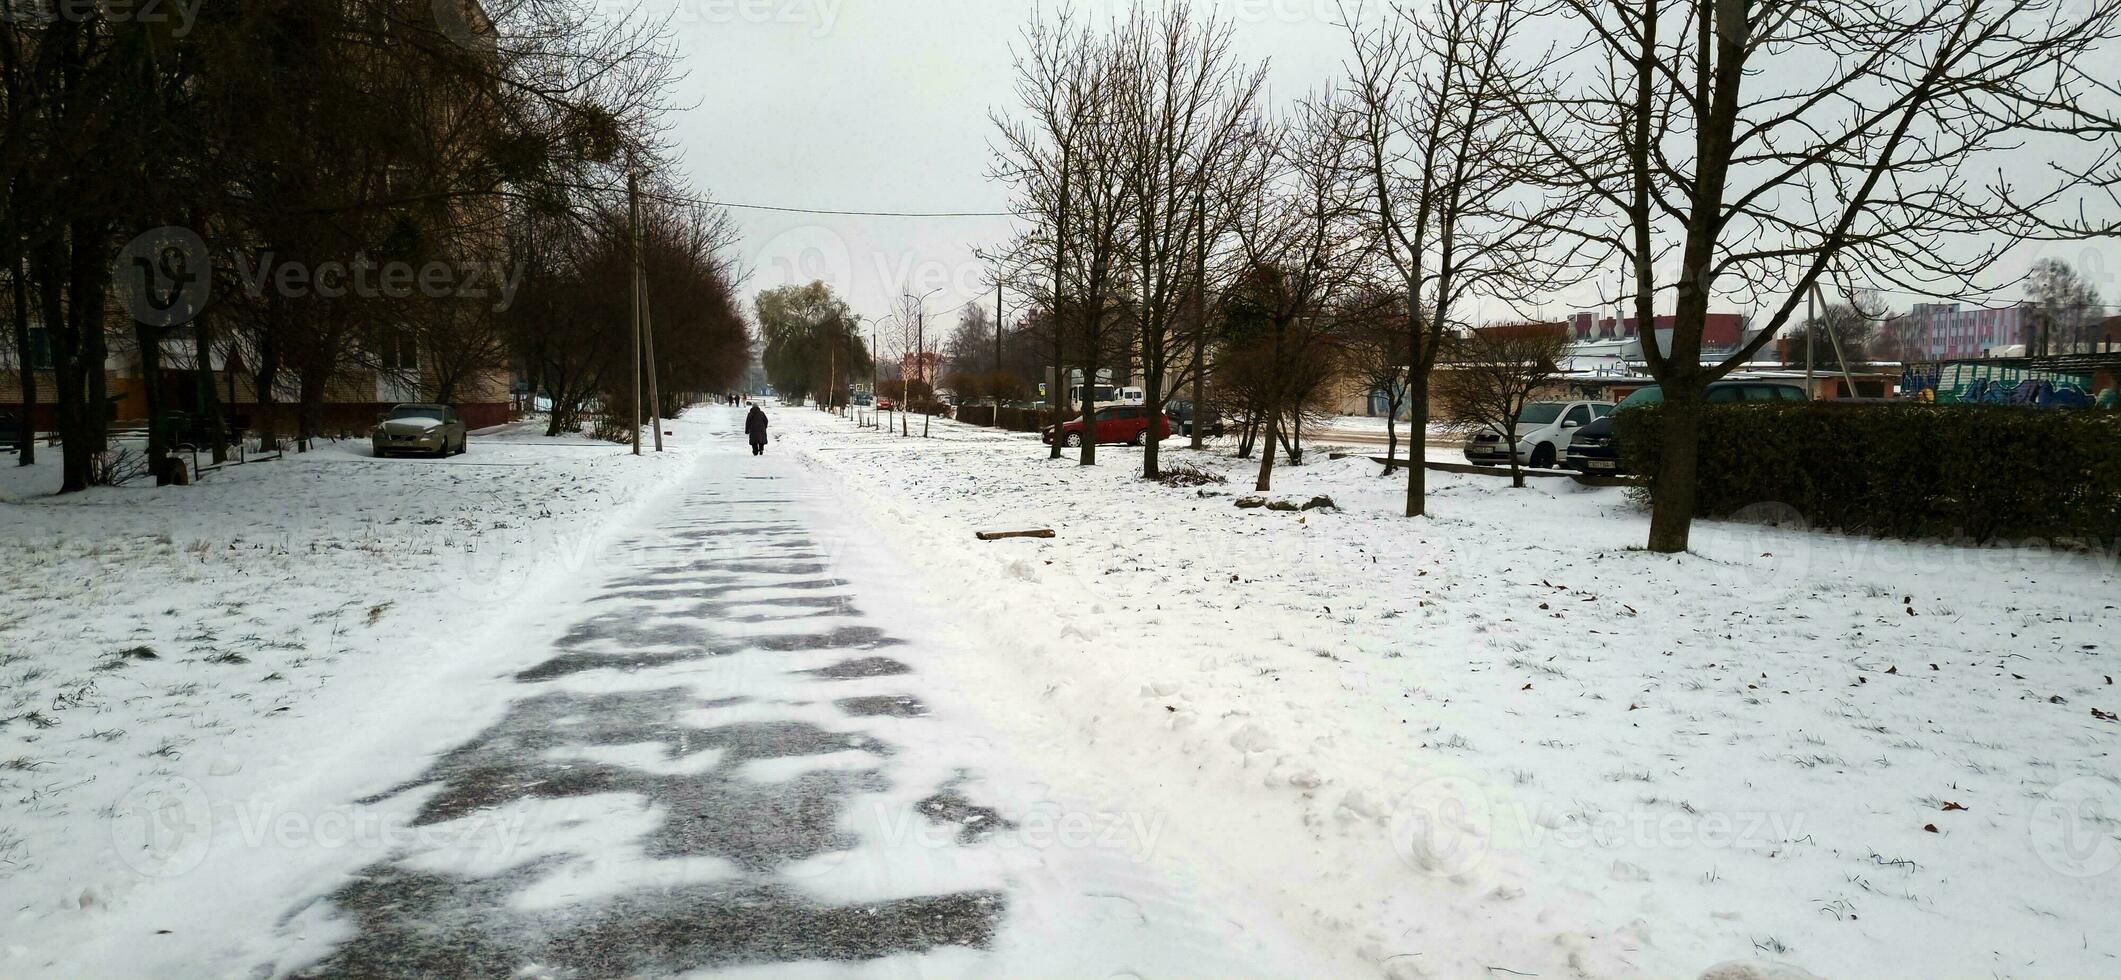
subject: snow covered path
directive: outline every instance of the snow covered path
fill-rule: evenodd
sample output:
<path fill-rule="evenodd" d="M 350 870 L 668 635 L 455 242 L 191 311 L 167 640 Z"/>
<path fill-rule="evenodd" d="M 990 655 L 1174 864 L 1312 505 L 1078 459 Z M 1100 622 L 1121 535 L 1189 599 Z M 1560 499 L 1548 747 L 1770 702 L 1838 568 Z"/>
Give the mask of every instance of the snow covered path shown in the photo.
<path fill-rule="evenodd" d="M 856 972 L 1057 976 L 1288 973 L 1296 962 L 1224 921 L 1207 919 L 1184 885 L 1157 880 L 1141 865 L 1157 828 L 1130 815 L 1086 810 L 1003 759 L 948 682 L 946 660 L 972 654 L 936 645 L 885 582 L 887 569 L 858 529 L 831 526 L 825 499 L 787 456 L 748 457 L 731 437 L 617 549 L 634 559 L 550 603 L 530 630 L 499 717 L 407 780 L 360 802 L 386 811 L 408 807 L 412 840 L 296 910 L 282 927 L 283 952 L 264 970 L 303 976 L 640 976 L 723 968 Z M 710 424 L 734 429 L 734 414 L 715 409 Z"/>

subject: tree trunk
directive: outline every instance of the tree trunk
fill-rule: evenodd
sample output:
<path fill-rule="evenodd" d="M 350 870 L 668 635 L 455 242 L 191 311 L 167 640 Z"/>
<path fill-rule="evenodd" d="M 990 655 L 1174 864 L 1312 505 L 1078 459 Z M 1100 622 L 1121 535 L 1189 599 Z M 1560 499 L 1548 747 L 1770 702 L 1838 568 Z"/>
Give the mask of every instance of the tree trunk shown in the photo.
<path fill-rule="evenodd" d="M 297 378 L 301 388 L 297 409 L 297 430 L 298 452 L 310 451 L 312 440 L 321 434 L 322 410 L 325 390 L 331 374 L 330 366 L 311 364 L 297 368 Z"/>
<path fill-rule="evenodd" d="M 1084 370 L 1083 398 L 1081 404 L 1080 417 L 1083 424 L 1083 437 L 1078 462 L 1080 466 L 1093 466 L 1096 462 L 1096 449 L 1098 441 L 1094 417 L 1096 401 L 1094 391 L 1097 366 L 1094 357 L 1086 358 Z"/>
<path fill-rule="evenodd" d="M 1409 468 L 1405 513 L 1409 517 L 1425 516 L 1426 433 L 1429 417 L 1429 373 L 1417 365 L 1410 373 L 1407 397 L 1409 412 Z"/>
<path fill-rule="evenodd" d="M 46 325 L 64 323 L 64 329 L 52 332 L 59 385 L 59 433 L 63 443 L 62 494 L 87 489 L 95 460 L 106 449 L 108 404 L 105 398 L 104 366 L 107 352 L 103 320 L 108 271 L 90 243 L 105 242 L 108 236 L 93 222 L 76 222 L 70 230 L 70 242 L 55 249 L 54 274 L 64 265 L 63 279 L 53 278 L 46 287 Z"/>
<path fill-rule="evenodd" d="M 160 355 L 161 329 L 136 320 L 134 332 L 140 367 L 140 384 L 144 397 L 148 436 L 147 451 L 149 473 L 153 475 L 157 486 L 166 486 L 176 481 L 170 465 L 173 447 L 165 416 L 169 413 L 161 377 L 162 368 Z"/>
<path fill-rule="evenodd" d="M 1149 415 L 1145 437 L 1144 467 L 1143 474 L 1146 479 L 1157 479 L 1160 475 L 1160 445 L 1162 436 L 1160 420 L 1164 411 L 1164 398 L 1162 391 L 1161 349 L 1156 360 L 1152 360 L 1145 374 L 1145 408 Z"/>
<path fill-rule="evenodd" d="M 1265 422 L 1265 435 L 1261 462 L 1255 485 L 1255 492 L 1267 492 L 1271 490 L 1271 475 L 1274 463 L 1277 442 L 1278 412 L 1267 412 Z"/>
<path fill-rule="evenodd" d="M 1690 382 L 1685 384 L 1667 383 L 1662 386 L 1665 397 L 1660 409 L 1660 457 L 1656 473 L 1648 546 L 1651 551 L 1662 553 L 1679 553 L 1687 550 L 1696 496 L 1699 430 L 1705 396 L 1698 386 Z"/>
<path fill-rule="evenodd" d="M 1525 479 L 1520 461 L 1517 456 L 1517 430 L 1516 419 L 1508 419 L 1509 424 L 1505 427 L 1504 438 L 1508 454 L 1513 488 L 1520 489 L 1525 488 Z"/>
<path fill-rule="evenodd" d="M 1387 429 L 1388 441 L 1384 476 L 1389 476 L 1395 471 L 1397 447 L 1396 434 L 1396 417 L 1399 410 L 1401 400 L 1392 396 L 1388 387 L 1387 392 Z"/>
<path fill-rule="evenodd" d="M 212 459 L 215 464 L 226 463 L 228 456 L 227 423 L 213 380 L 211 353 L 212 343 L 208 317 L 202 314 L 193 320 L 196 376 L 200 412 L 207 420 Z"/>
<path fill-rule="evenodd" d="M 277 347 L 271 340 L 271 330 L 276 328 L 276 324 L 268 324 L 267 335 L 259 342 L 259 362 L 253 376 L 255 411 L 253 427 L 258 433 L 261 452 L 271 451 L 278 446 L 276 421 L 272 410 L 275 405 L 275 388 L 281 365 Z"/>
<path fill-rule="evenodd" d="M 19 256 L 14 264 L 11 287 L 13 334 L 18 360 L 21 394 L 20 429 L 17 435 L 18 465 L 29 466 L 35 463 L 35 410 L 37 402 L 37 380 L 32 357 L 28 324 L 29 320 L 28 265 L 26 256 Z"/>

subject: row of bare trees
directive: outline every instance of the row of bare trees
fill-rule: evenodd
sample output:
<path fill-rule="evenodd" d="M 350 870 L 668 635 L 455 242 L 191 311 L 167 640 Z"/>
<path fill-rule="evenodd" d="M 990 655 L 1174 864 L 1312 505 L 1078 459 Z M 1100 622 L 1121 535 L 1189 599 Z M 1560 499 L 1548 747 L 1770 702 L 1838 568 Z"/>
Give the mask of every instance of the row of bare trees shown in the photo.
<path fill-rule="evenodd" d="M 22 378 L 25 417 L 39 401 L 37 362 L 49 353 L 66 491 L 88 486 L 108 437 L 106 360 L 136 358 L 149 421 L 149 459 L 163 460 L 172 433 L 160 420 L 177 407 L 219 420 L 242 382 L 256 405 L 250 419 L 263 441 L 327 434 L 326 402 L 352 371 L 373 372 L 423 400 L 455 402 L 514 362 L 554 388 L 561 415 L 632 392 L 627 372 L 583 368 L 628 335 L 628 274 L 612 265 L 632 257 L 623 191 L 627 170 L 655 170 L 674 68 L 662 27 L 607 14 L 589 0 L 265 0 L 202 6 L 182 20 L 146 12 L 154 5 L 32 4 L 0 25 L 0 264 L 11 285 L 10 359 Z M 741 369 L 746 353 L 720 250 L 731 237 L 720 217 L 674 203 L 649 209 L 644 256 L 674 278 L 652 276 L 659 358 L 682 374 L 687 358 L 714 383 Z M 553 359 L 570 328 L 528 314 L 518 303 L 533 297 L 538 308 L 576 318 L 584 349 Z M 164 368 L 192 369 L 197 390 L 168 390 Z M 220 459 L 227 429 L 204 426 Z"/>
<path fill-rule="evenodd" d="M 1229 246 L 1229 230 L 1244 184 L 1260 178 L 1263 70 L 1236 61 L 1229 23 L 1198 19 L 1189 6 L 1181 4 L 1157 11 L 1137 8 L 1104 31 L 1068 12 L 1032 21 L 1018 49 L 1018 115 L 998 114 L 997 174 L 1016 188 L 1015 209 L 1031 228 L 1002 252 L 1003 279 L 1045 314 L 1050 407 L 1057 418 L 1065 406 L 1070 369 L 1079 372 L 1089 395 L 1103 370 L 1140 368 L 1149 408 L 1158 412 L 1185 385 L 1202 388 L 1210 275 L 1229 269 L 1210 255 Z M 1152 438 L 1144 463 L 1145 476 L 1159 472 L 1157 443 Z M 1078 406 L 1086 428 L 1094 424 L 1095 395 Z M 1079 462 L 1095 464 L 1095 439 L 1084 439 Z"/>
<path fill-rule="evenodd" d="M 998 114 L 997 174 L 1012 184 L 1026 231 L 1006 250 L 1005 277 L 1056 323 L 1046 361 L 1094 377 L 1100 365 L 1140 370 L 1154 410 L 1178 387 L 1213 376 L 1237 389 L 1264 427 L 1259 486 L 1269 483 L 1280 428 L 1297 423 L 1322 347 L 1353 377 L 1409 406 L 1420 439 L 1438 357 L 1477 320 L 1553 303 L 1600 268 L 1627 271 L 1618 300 L 1641 325 L 1645 366 L 1664 389 L 1664 445 L 1696 446 L 1706 388 L 1769 344 L 1820 285 L 1854 296 L 1875 287 L 1950 297 L 1985 289 L 2011 245 L 2121 232 L 2121 90 L 2101 70 L 2121 40 L 2121 0 L 1409 0 L 1370 15 L 1348 11 L 1346 75 L 1319 93 L 1279 111 L 1262 105 L 1262 73 L 1234 60 L 1228 25 L 1178 5 L 1093 26 L 1068 11 L 1032 22 L 1018 48 L 1017 110 Z M 1663 453 L 1648 544 L 1667 553 L 1688 547 L 1696 455 Z M 1764 310 L 1738 351 L 1704 362 L 1703 335 L 1712 302 Z M 1424 513 L 1423 468 L 1409 466 L 1405 512 Z"/>

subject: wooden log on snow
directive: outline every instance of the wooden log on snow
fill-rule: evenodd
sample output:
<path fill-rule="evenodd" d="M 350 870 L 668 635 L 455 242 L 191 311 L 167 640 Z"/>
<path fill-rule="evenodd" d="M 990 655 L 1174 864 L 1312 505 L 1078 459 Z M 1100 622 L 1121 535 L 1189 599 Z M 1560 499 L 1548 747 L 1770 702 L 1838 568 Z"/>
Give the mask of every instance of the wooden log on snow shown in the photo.
<path fill-rule="evenodd" d="M 986 531 L 976 532 L 976 538 L 983 541 L 990 541 L 1011 538 L 1055 538 L 1055 532 L 1049 528 L 1008 531 Z"/>

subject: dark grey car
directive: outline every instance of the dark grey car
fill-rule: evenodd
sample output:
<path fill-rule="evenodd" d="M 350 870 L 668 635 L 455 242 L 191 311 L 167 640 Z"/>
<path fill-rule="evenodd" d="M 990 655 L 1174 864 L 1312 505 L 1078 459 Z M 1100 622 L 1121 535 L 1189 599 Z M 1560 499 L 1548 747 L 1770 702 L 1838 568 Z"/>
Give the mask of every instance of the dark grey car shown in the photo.
<path fill-rule="evenodd" d="M 435 404 L 401 404 L 396 406 L 381 420 L 372 433 L 373 454 L 380 457 L 404 453 L 416 453 L 440 457 L 466 451 L 468 437 L 462 418 L 450 406 Z"/>

